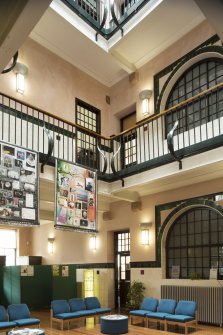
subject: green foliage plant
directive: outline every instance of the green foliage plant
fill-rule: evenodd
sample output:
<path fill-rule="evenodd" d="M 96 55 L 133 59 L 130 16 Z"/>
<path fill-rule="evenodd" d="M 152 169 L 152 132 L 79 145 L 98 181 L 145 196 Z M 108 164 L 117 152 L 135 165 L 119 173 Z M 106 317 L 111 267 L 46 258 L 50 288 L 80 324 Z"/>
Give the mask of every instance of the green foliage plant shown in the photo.
<path fill-rule="evenodd" d="M 138 281 L 134 281 L 130 284 L 127 295 L 126 304 L 127 308 L 132 309 L 139 309 L 141 303 L 144 297 L 144 295 L 145 287 L 143 283 Z"/>

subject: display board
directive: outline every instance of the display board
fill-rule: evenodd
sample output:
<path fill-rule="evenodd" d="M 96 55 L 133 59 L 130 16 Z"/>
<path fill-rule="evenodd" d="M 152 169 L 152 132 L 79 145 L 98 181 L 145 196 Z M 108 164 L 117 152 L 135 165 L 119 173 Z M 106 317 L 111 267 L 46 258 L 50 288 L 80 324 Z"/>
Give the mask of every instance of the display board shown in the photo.
<path fill-rule="evenodd" d="M 91 170 L 86 169 L 71 163 L 57 159 L 56 196 L 56 210 L 55 227 L 57 228 L 77 230 L 84 232 L 97 232 L 97 223 L 96 210 L 97 206 L 96 177 L 96 172 Z"/>
<path fill-rule="evenodd" d="M 39 225 L 38 194 L 38 155 L 36 152 L 12 145 L 4 142 L 0 142 L 0 223 L 6 224 Z"/>

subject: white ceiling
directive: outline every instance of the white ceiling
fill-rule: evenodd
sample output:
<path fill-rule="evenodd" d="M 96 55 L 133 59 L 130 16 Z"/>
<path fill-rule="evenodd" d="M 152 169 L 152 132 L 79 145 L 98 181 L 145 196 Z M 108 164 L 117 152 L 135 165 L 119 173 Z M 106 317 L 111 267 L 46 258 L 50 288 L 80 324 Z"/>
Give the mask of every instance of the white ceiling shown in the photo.
<path fill-rule="evenodd" d="M 41 18 L 30 35 L 31 38 L 72 64 L 82 70 L 109 87 L 123 78 L 123 77 L 139 68 L 191 30 L 204 20 L 205 18 L 198 7 L 193 0 L 150 0 L 148 4 L 140 11 L 135 16 L 129 23 L 124 26 L 124 35 L 122 39 L 119 31 L 108 41 L 99 36 L 97 43 L 95 40 L 95 31 L 91 28 L 59 0 L 54 0 Z"/>

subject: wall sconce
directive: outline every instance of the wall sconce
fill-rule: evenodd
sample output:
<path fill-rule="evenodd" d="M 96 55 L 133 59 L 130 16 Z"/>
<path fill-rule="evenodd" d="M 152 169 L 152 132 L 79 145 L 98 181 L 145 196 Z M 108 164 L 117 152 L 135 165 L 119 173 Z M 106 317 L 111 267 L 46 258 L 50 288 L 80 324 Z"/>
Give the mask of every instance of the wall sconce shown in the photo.
<path fill-rule="evenodd" d="M 54 244 L 55 238 L 48 238 L 48 251 L 51 255 L 52 254 L 54 253 Z"/>
<path fill-rule="evenodd" d="M 97 239 L 96 235 L 91 235 L 89 241 L 89 246 L 90 250 L 95 251 L 96 251 L 97 247 Z"/>
<path fill-rule="evenodd" d="M 16 75 L 16 91 L 22 94 L 24 93 L 25 89 L 25 77 L 28 73 L 28 67 L 26 65 L 17 62 L 13 70 Z"/>
<path fill-rule="evenodd" d="M 139 98 L 142 102 L 142 111 L 143 115 L 147 115 L 150 114 L 149 111 L 149 99 L 151 98 L 152 94 L 152 90 L 146 89 L 148 90 L 144 90 L 139 93 Z"/>
<path fill-rule="evenodd" d="M 141 244 L 147 246 L 149 245 L 149 229 L 151 228 L 152 224 L 152 223 L 147 222 L 149 223 L 142 223 L 140 224 L 141 234 Z"/>

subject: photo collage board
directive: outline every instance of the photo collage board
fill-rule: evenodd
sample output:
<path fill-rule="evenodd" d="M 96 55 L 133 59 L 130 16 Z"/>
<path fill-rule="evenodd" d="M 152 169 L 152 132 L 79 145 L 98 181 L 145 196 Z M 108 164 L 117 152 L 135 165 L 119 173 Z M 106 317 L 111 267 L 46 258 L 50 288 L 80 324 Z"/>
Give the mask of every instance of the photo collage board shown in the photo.
<path fill-rule="evenodd" d="M 36 152 L 12 145 L 4 142 L 0 142 L 0 223 L 8 224 L 30 225 L 32 226 L 39 225 L 38 194 L 38 155 Z"/>
<path fill-rule="evenodd" d="M 97 204 L 96 181 L 96 172 L 62 160 L 57 160 L 57 172 L 56 195 L 56 210 L 55 227 L 58 228 L 68 229 L 89 232 L 97 232 L 97 221 L 96 212 Z"/>

